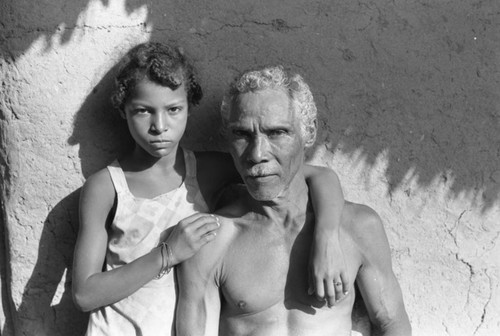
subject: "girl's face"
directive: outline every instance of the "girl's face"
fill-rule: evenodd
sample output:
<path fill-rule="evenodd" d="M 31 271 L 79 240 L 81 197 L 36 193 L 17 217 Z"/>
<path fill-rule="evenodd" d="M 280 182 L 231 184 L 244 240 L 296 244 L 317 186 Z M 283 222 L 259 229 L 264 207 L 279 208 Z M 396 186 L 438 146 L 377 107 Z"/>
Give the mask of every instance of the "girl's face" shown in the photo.
<path fill-rule="evenodd" d="M 129 130 L 137 145 L 139 147 L 148 154 L 154 157 L 163 157 L 172 153 L 175 155 L 179 142 L 184 133 L 186 126 L 188 114 L 188 106 L 187 95 L 184 84 L 175 90 L 172 90 L 168 87 L 157 84 L 146 79 L 142 79 L 136 86 L 126 101 L 122 115 L 127 121 Z"/>

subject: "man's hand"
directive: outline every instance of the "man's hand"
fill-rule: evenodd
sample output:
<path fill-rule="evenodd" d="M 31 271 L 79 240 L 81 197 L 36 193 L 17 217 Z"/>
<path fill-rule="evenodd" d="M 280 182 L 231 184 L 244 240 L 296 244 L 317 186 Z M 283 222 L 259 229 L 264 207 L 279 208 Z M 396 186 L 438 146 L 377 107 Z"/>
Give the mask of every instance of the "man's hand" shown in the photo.
<path fill-rule="evenodd" d="M 333 306 L 345 298 L 349 291 L 349 280 L 342 250 L 341 251 L 338 235 L 320 234 L 315 234 L 315 238 L 313 242 L 309 264 L 309 286 L 308 295 L 315 294 L 318 300 L 322 301 L 326 300 L 329 307 Z"/>

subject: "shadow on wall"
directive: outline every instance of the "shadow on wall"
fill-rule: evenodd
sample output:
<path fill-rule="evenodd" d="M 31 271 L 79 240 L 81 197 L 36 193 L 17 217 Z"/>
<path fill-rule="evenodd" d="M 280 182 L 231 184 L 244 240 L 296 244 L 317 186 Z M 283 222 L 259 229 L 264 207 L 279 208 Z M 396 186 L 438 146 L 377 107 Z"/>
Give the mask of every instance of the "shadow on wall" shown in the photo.
<path fill-rule="evenodd" d="M 3 330 L 13 330 L 24 335 L 84 335 L 88 320 L 88 314 L 79 312 L 73 303 L 71 289 L 72 284 L 71 277 L 74 250 L 78 229 L 78 207 L 80 188 L 59 202 L 49 214 L 46 220 L 40 238 L 37 261 L 30 278 L 26 285 L 21 304 L 16 314 L 14 329 L 8 323 Z M 122 152 L 130 148 L 132 141 L 127 129 L 125 122 L 112 107 L 109 99 L 113 83 L 115 68 L 112 68 L 95 87 L 87 97 L 75 117 L 74 122 L 73 132 L 67 143 L 71 145 L 80 145 L 79 154 L 83 175 L 87 177 L 96 171 L 103 168 Z M 62 292 L 56 294 L 57 288 L 66 271 L 66 278 Z M 53 305 L 53 301 L 60 302 Z M 39 329 L 43 325 L 43 332 Z"/>
<path fill-rule="evenodd" d="M 54 46 L 54 43 L 61 44 L 66 44 L 70 42 L 76 32 L 76 28 L 79 24 L 79 16 L 86 11 L 91 3 L 100 2 L 103 6 L 108 7 L 113 0 L 74 0 L 70 2 L 62 0 L 35 2 L 27 0 L 6 0 L 2 6 L 2 12 L 0 15 L 3 30 L 2 34 L 6 39 L 15 38 L 22 27 L 26 27 L 22 39 L 16 39 L 15 43 L 1 52 L 10 56 L 15 60 L 21 55 L 31 46 L 34 41 L 42 39 L 48 51 Z M 123 0 L 127 11 L 129 14 L 138 7 L 144 5 L 145 1 Z M 53 36 L 59 36 L 54 41 Z M 33 31 L 30 27 L 36 27 Z"/>
<path fill-rule="evenodd" d="M 22 302 L 16 314 L 15 325 L 10 325 L 11 321 L 6 321 L 4 332 L 12 330 L 28 335 L 40 335 L 40 326 L 43 326 L 43 335 L 84 335 L 89 315 L 78 311 L 73 304 L 71 290 L 71 277 L 74 247 L 78 230 L 78 205 L 80 188 L 59 202 L 50 213 L 45 221 L 40 239 L 37 262 L 23 294 Z M 104 168 L 113 160 L 132 148 L 133 140 L 130 135 L 125 121 L 111 105 L 110 97 L 114 86 L 115 66 L 107 72 L 86 98 L 80 109 L 76 114 L 73 123 L 73 132 L 67 143 L 71 145 L 79 145 L 79 156 L 83 175 L 87 178 L 98 170 Z M 66 271 L 66 279 L 59 303 L 54 305 L 56 290 Z M 201 118 L 198 122 L 207 122 L 205 118 Z"/>
<path fill-rule="evenodd" d="M 462 3 L 458 5 L 447 3 L 430 8 L 424 4 L 409 4 L 397 6 L 389 3 L 379 7 L 374 3 L 332 4 L 326 1 L 315 3 L 305 15 L 315 18 L 306 25 L 290 22 L 296 18 L 276 6 L 274 15 L 272 9 L 265 11 L 257 5 L 235 4 L 235 9 L 250 13 L 244 18 L 226 17 L 214 8 L 201 6 L 195 13 L 187 3 L 166 4 L 159 1 L 123 0 L 124 7 L 129 14 L 146 4 L 150 8 L 147 21 L 155 26 L 151 39 L 162 41 L 167 33 L 175 38 L 190 30 L 197 30 L 192 39 L 203 37 L 206 41 L 201 48 L 230 40 L 249 40 L 248 45 L 261 45 L 262 50 L 268 47 L 258 38 L 272 32 L 277 51 L 269 61 L 279 63 L 292 60 L 313 86 L 317 78 L 328 76 L 319 90 L 314 90 L 320 109 L 326 112 L 324 145 L 331 151 L 338 150 L 353 156 L 370 168 L 382 153 L 388 159 L 386 175 L 391 192 L 405 184 L 405 179 L 413 178 L 419 186 L 426 187 L 437 181 L 446 184 L 452 197 L 465 197 L 479 203 L 485 211 L 500 199 L 500 97 L 498 93 L 500 74 L 495 56 L 500 50 L 500 43 L 494 36 L 499 32 L 499 19 L 491 14 L 500 11 L 500 5 L 493 2 L 486 4 Z M 58 0 L 50 2 L 51 12 L 45 3 L 10 1 L 18 13 L 24 7 L 32 14 L 41 5 L 37 22 L 19 22 L 22 18 L 15 17 L 17 25 L 5 23 L 6 27 L 42 27 L 27 34 L 30 38 L 18 39 L 6 48 L 14 61 L 36 40 L 42 38 L 50 49 L 53 37 L 61 34 L 61 43 L 69 43 L 79 24 L 78 18 L 92 4 L 99 3 L 107 7 L 119 2 L 100 0 L 71 2 Z M 71 143 L 90 147 L 82 151 L 85 177 L 110 158 L 116 147 L 103 140 L 110 136 L 105 122 L 112 123 L 110 117 L 98 115 L 107 105 L 108 78 L 106 76 L 82 108 L 97 117 L 94 121 L 79 111 L 77 125 L 85 125 L 70 139 Z M 293 28 L 297 41 L 301 33 L 308 34 L 306 27 L 316 32 L 315 38 L 305 34 L 304 47 L 321 56 L 316 69 L 311 65 L 301 64 L 278 43 L 289 43 L 287 33 Z M 228 67 L 238 67 L 238 57 L 230 47 Z M 211 17 L 217 24 L 210 29 L 201 24 Z M 3 33 L 7 38 L 15 33 L 13 28 Z M 97 127 L 90 137 L 86 126 Z M 170 16 L 183 19 L 170 22 Z M 248 36 L 247 27 L 256 31 Z M 112 133 L 111 138 L 120 139 L 119 135 Z M 339 22 L 332 25 L 332 16 Z M 330 31 L 324 32 L 322 27 L 329 27 Z M 406 189 L 406 193 L 411 196 L 412 190 Z M 324 43 L 330 48 L 320 48 Z M 217 106 L 211 101 L 210 108 Z M 25 20 L 34 19 L 28 15 Z"/>
<path fill-rule="evenodd" d="M 183 39 L 192 38 L 191 44 L 200 43 L 199 56 L 203 56 L 203 47 L 218 46 L 220 54 L 202 64 L 206 79 L 216 57 L 219 67 L 243 69 L 252 60 L 294 64 L 311 85 L 323 117 L 324 136 L 318 145 L 354 156 L 358 162 L 372 168 L 382 153 L 387 159 L 386 178 L 391 192 L 405 184 L 405 178 L 413 177 L 419 186 L 425 187 L 437 181 L 449 186 L 451 197 L 465 196 L 480 202 L 484 211 L 500 200 L 500 74 L 497 56 L 500 51 L 498 14 L 500 5 L 493 1 L 482 7 L 479 3 L 407 4 L 404 9 L 388 3 L 379 9 L 373 1 L 333 4 L 328 0 L 315 2 L 303 13 L 310 16 L 306 24 L 277 5 L 265 11 L 259 4 L 224 4 L 235 7 L 234 13 L 246 13 L 245 18 L 225 17 L 222 10 L 203 4 L 195 13 L 187 3 L 166 4 L 161 1 L 123 0 L 128 14 L 147 4 L 149 8 L 148 22 L 153 24 L 152 40 Z M 66 334 L 68 326 L 84 330 L 85 315 L 76 313 L 71 302 L 70 282 L 65 286 L 60 304 L 50 306 L 65 269 L 71 270 L 73 246 L 76 235 L 77 190 L 57 204 L 45 221 L 35 268 L 26 289 L 19 312 L 21 316 L 44 320 L 46 330 L 62 329 L 54 333 Z M 60 36 L 58 43 L 69 43 L 80 24 L 78 19 L 93 2 L 109 7 L 115 0 L 95 0 L 35 2 L 24 0 L 7 0 L 0 15 L 2 56 L 15 61 L 36 41 L 43 39 L 48 49 L 52 47 L 53 37 Z M 111 69 L 88 96 L 75 117 L 73 134 L 67 143 L 79 146 L 82 171 L 85 177 L 102 168 L 132 144 L 125 123 L 112 109 L 109 100 L 115 69 Z M 211 73 L 211 82 L 203 86 L 208 94 L 199 109 L 210 112 L 189 121 L 186 141 L 201 149 L 213 149 L 213 142 L 200 145 L 197 141 L 208 138 L 211 129 L 189 136 L 189 128 L 199 130 L 200 125 L 214 125 L 221 87 L 212 84 L 219 79 Z M 236 50 L 229 45 L 241 41 L 260 48 L 258 56 L 245 57 L 248 50 Z M 171 5 L 173 24 L 160 9 Z M 208 17 L 214 18 L 208 26 L 201 27 L 201 22 Z M 299 58 L 305 49 L 312 54 Z M 39 27 L 22 31 L 18 27 Z M 196 34 L 183 33 L 195 28 Z M 290 51 L 301 43 L 301 50 Z M 39 15 L 16 15 L 25 12 Z M 274 50 L 267 59 L 269 49 Z M 409 197 L 413 191 L 407 188 Z"/>
<path fill-rule="evenodd" d="M 116 72 L 116 65 L 107 72 L 87 97 L 74 117 L 72 134 L 68 140 L 69 145 L 79 145 L 79 155 L 83 176 L 87 178 L 97 171 L 105 167 L 115 159 L 128 150 L 132 148 L 133 140 L 129 134 L 126 122 L 113 107 L 110 100 L 111 95 L 114 85 L 114 76 Z"/>
<path fill-rule="evenodd" d="M 52 210 L 46 218 L 40 239 L 38 254 L 38 258 L 30 278 L 26 285 L 21 304 L 16 315 L 17 326 L 6 325 L 4 330 L 16 330 L 16 335 L 83 335 L 88 321 L 88 315 L 77 311 L 72 301 L 71 286 L 71 275 L 73 254 L 78 228 L 78 220 L 77 207 L 80 191 L 78 189 L 60 201 Z M 58 287 L 66 271 L 64 288 L 58 290 Z"/>
<path fill-rule="evenodd" d="M 118 111 L 112 106 L 110 97 L 114 88 L 114 80 L 120 60 L 103 77 L 87 97 L 75 115 L 73 123 L 73 131 L 67 143 L 73 146 L 78 145 L 80 162 L 83 175 L 87 178 L 94 173 L 110 164 L 114 159 L 118 158 L 133 148 L 134 142 L 128 130 L 126 121 L 120 116 Z M 199 107 L 192 107 L 190 111 L 186 134 L 182 141 L 183 145 L 194 150 L 213 149 L 220 140 L 219 136 L 215 135 L 212 129 L 208 130 L 199 125 L 213 125 L 214 114 L 207 113 L 198 114 Z M 218 103 L 204 98 L 203 108 L 212 111 L 217 111 Z M 197 129 L 196 136 L 189 136 L 189 129 Z M 204 130 L 207 134 L 200 134 L 199 130 Z M 200 144 L 200 138 L 208 141 Z"/>

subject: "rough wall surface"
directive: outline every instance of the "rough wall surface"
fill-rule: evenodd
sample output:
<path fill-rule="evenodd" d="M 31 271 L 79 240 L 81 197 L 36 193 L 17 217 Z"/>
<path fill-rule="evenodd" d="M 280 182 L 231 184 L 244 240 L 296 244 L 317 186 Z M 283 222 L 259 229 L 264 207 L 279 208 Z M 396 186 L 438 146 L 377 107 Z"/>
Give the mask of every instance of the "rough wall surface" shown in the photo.
<path fill-rule="evenodd" d="M 0 306 L 1 335 L 83 335 L 87 316 L 76 311 L 71 302 L 71 272 L 73 247 L 78 226 L 77 207 L 80 186 L 89 175 L 107 164 L 128 140 L 107 100 L 116 61 L 132 46 L 145 40 L 178 41 L 196 61 L 206 95 L 200 107 L 192 111 L 184 144 L 195 149 L 220 149 L 222 144 L 214 130 L 219 126 L 217 110 L 224 87 L 241 70 L 258 65 L 282 63 L 301 73 L 311 85 L 322 117 L 321 124 L 323 131 L 310 158 L 313 163 L 330 166 L 339 173 L 347 199 L 372 206 L 384 220 L 393 255 L 393 264 L 401 285 L 415 335 L 500 335 L 500 72 L 500 3 L 496 0 L 425 0 L 403 1 L 369 0 L 211 1 L 109 0 L 51 1 L 3 0 L 0 4 L 0 113 L 1 231 L 4 238 L 0 244 L 2 300 Z"/>

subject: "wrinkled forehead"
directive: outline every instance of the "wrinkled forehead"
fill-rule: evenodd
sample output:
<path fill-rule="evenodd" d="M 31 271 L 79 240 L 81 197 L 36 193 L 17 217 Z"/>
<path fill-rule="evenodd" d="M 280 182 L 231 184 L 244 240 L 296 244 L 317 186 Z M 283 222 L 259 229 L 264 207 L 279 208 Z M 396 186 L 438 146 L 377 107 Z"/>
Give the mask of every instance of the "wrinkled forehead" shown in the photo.
<path fill-rule="evenodd" d="M 267 89 L 257 91 L 242 93 L 235 97 L 231 112 L 229 118 L 229 123 L 237 122 L 247 119 L 267 120 L 272 121 L 290 122 L 294 120 L 294 111 L 291 100 L 285 91 L 277 89 Z"/>

